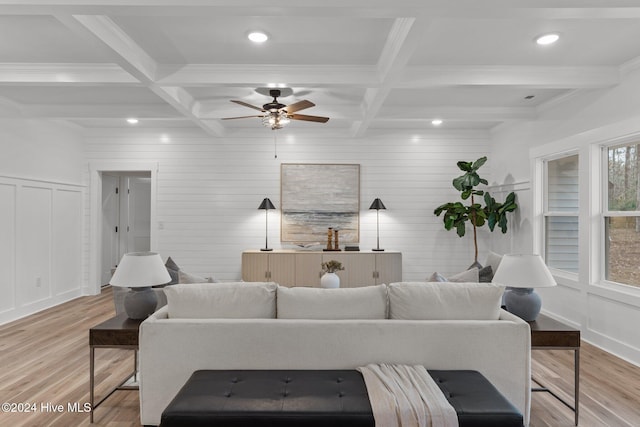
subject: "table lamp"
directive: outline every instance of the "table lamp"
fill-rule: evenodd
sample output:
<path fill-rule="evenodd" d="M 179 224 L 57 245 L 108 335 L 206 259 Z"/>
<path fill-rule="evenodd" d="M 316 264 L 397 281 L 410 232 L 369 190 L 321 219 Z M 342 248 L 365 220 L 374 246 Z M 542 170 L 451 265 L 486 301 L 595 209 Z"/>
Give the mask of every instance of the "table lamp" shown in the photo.
<path fill-rule="evenodd" d="M 262 251 L 272 251 L 272 249 L 268 247 L 268 210 L 274 210 L 275 207 L 269 198 L 264 198 L 259 207 L 257 208 L 260 210 L 265 210 L 265 248 L 259 249 Z"/>
<path fill-rule="evenodd" d="M 556 286 L 557 284 L 540 255 L 528 254 L 508 254 L 503 256 L 492 281 L 507 287 L 505 299 L 506 310 L 516 315 L 526 321 L 535 321 L 541 309 L 541 299 L 534 289 L 535 288 Z"/>
<path fill-rule="evenodd" d="M 156 310 L 157 302 L 157 296 L 150 286 L 165 284 L 172 280 L 159 254 L 152 252 L 133 252 L 124 254 L 110 281 L 111 286 L 123 287 L 127 287 L 131 290 L 125 295 L 124 302 L 125 311 L 129 318 L 134 319 L 145 319 Z"/>
<path fill-rule="evenodd" d="M 374 209 L 376 210 L 377 220 L 377 247 L 372 251 L 384 251 L 384 249 L 380 249 L 379 240 L 379 210 L 385 210 L 386 208 L 380 198 L 376 198 L 372 203 L 369 209 L 371 210 Z"/>

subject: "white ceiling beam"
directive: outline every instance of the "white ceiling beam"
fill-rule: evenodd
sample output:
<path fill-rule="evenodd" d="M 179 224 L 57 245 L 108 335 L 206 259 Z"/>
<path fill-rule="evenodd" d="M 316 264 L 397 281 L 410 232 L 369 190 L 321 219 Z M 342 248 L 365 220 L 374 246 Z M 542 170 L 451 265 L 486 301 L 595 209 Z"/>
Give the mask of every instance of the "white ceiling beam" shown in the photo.
<path fill-rule="evenodd" d="M 57 86 L 74 85 L 135 85 L 140 86 L 140 82 L 120 67 L 114 64 L 105 64 L 29 63 L 0 63 L 0 85 L 28 85 L 32 84 L 37 85 Z"/>
<path fill-rule="evenodd" d="M 224 129 L 220 123 L 212 120 L 206 122 L 199 120 L 194 111 L 195 101 L 184 89 L 177 87 L 164 87 L 156 83 L 155 78 L 158 65 L 153 58 L 136 43 L 126 32 L 107 16 L 75 15 L 71 17 L 65 16 L 56 16 L 71 29 L 77 33 L 85 32 L 97 38 L 101 41 L 118 55 L 118 63 L 177 111 L 184 116 L 199 126 L 212 136 L 220 136 L 224 133 Z"/>
<path fill-rule="evenodd" d="M 365 87 L 378 85 L 380 82 L 376 75 L 376 66 L 326 65 L 279 65 L 257 64 L 236 65 L 214 64 L 191 64 L 176 68 L 178 66 L 159 66 L 157 83 L 166 86 L 177 86 L 188 87 L 249 85 L 258 86 L 266 86 L 270 83 L 283 83 L 288 86 L 305 85 L 311 85 L 315 87 L 332 86 Z"/>
<path fill-rule="evenodd" d="M 439 118 L 448 121 L 498 121 L 531 119 L 535 119 L 538 114 L 535 107 L 458 107 L 452 106 L 432 107 L 384 107 L 375 121 L 386 120 L 430 120 L 435 118 Z"/>
<path fill-rule="evenodd" d="M 121 118 L 134 117 L 142 119 L 183 120 L 188 120 L 184 116 L 178 113 L 172 106 L 165 104 L 75 104 L 71 105 L 57 104 L 28 104 L 22 106 L 22 111 L 30 117 L 69 119 L 84 119 Z"/>
<path fill-rule="evenodd" d="M 402 78 L 396 83 L 395 88 L 413 88 L 439 86 L 473 85 L 514 86 L 544 88 L 600 88 L 609 87 L 620 83 L 620 70 L 616 67 L 544 66 L 412 66 L 406 68 Z"/>
<path fill-rule="evenodd" d="M 386 0 L 364 0 L 360 1 L 324 0 L 321 5 L 295 0 L 273 0 L 266 2 L 261 0 L 243 1 L 241 5 L 237 0 L 214 1 L 200 0 L 131 0 L 115 3 L 111 0 L 85 0 L 81 2 L 60 0 L 0 0 L 0 14 L 38 15 L 59 13 L 92 15 L 161 16 L 215 16 L 221 14 L 233 16 L 273 16 L 290 17 L 307 16 L 322 17 L 393 18 L 401 16 L 488 19 L 502 19 L 515 18 L 564 20 L 569 19 L 627 19 L 640 18 L 640 7 L 634 2 L 626 0 L 614 0 L 602 1 L 600 5 L 591 4 L 587 7 L 576 7 L 576 0 L 557 0 L 543 4 L 538 0 L 520 0 L 516 2 L 506 2 L 502 0 L 483 0 L 481 8 L 476 0 L 396 0 L 392 2 Z"/>
<path fill-rule="evenodd" d="M 109 47 L 123 59 L 120 63 L 126 70 L 141 80 L 146 79 L 154 82 L 157 64 L 133 39 L 110 18 L 106 16 L 74 15 L 71 17 L 76 20 Z"/>
<path fill-rule="evenodd" d="M 351 134 L 356 137 L 362 137 L 379 111 L 396 81 L 400 76 L 429 25 L 424 22 L 420 22 L 413 18 L 397 18 L 392 26 L 377 64 L 377 73 L 382 83 L 378 88 L 368 88 L 362 106 L 364 113 L 364 120 L 354 121 Z"/>

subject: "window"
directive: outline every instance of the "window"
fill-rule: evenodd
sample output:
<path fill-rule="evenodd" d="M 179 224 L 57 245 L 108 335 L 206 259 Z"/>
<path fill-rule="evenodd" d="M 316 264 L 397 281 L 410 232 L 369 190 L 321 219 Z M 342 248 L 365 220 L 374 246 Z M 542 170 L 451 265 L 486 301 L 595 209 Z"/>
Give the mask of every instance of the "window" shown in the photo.
<path fill-rule="evenodd" d="M 639 142 L 607 147 L 604 150 L 607 174 L 607 181 L 603 190 L 606 195 L 603 218 L 604 222 L 604 267 L 605 279 L 613 282 L 640 287 L 640 140 Z"/>
<path fill-rule="evenodd" d="M 578 273 L 579 261 L 578 231 L 579 199 L 578 170 L 578 154 L 545 161 L 546 179 L 544 209 L 544 252 L 546 264 L 550 267 L 573 273 Z"/>

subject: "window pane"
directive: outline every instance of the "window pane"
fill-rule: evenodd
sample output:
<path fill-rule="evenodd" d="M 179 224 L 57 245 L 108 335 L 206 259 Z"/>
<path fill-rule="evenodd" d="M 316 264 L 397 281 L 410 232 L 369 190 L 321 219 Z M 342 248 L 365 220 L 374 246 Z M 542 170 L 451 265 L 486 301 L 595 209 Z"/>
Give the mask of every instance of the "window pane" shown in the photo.
<path fill-rule="evenodd" d="M 638 153 L 640 148 L 640 144 L 628 144 L 608 148 L 608 209 L 611 211 L 632 211 L 639 210 L 640 190 L 639 174 L 640 160 Z"/>
<path fill-rule="evenodd" d="M 545 218 L 546 236 L 546 241 L 545 256 L 547 265 L 554 268 L 561 269 L 566 271 L 578 273 L 578 260 L 579 256 L 578 239 L 578 216 L 565 216 L 559 217 L 549 216 Z"/>
<path fill-rule="evenodd" d="M 605 217 L 605 279 L 624 284 L 636 286 L 640 286 L 640 217 Z"/>
<path fill-rule="evenodd" d="M 547 181 L 548 185 L 547 192 L 547 212 L 578 212 L 579 208 L 578 167 L 578 155 L 574 155 L 559 159 L 548 161 L 547 168 Z"/>

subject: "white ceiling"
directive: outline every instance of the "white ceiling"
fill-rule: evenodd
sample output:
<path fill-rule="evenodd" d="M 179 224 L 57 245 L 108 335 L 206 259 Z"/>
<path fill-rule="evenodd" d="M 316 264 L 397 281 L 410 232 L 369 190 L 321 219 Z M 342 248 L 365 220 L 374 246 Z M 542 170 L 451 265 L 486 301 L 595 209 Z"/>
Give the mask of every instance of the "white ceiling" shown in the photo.
<path fill-rule="evenodd" d="M 516 120 L 533 119 L 548 105 L 578 91 L 608 88 L 618 84 L 627 72 L 640 66 L 640 0 L 328 0 L 318 1 L 296 0 L 122 0 L 0 0 L 0 117 L 31 117 L 61 120 L 81 129 L 95 130 L 132 127 L 124 119 L 137 116 L 140 128 L 195 128 L 217 137 L 267 131 L 258 118 L 222 121 L 222 117 L 253 115 L 259 112 L 228 101 L 235 99 L 259 106 L 271 100 L 254 89 L 279 84 L 293 89 L 293 95 L 279 99 L 286 105 L 306 98 L 317 105 L 300 113 L 331 117 L 329 123 L 291 122 L 290 129 L 360 137 L 389 129 L 433 129 L 432 118 L 442 118 L 442 130 L 472 129 L 487 130 Z M 558 32 L 562 39 L 553 46 L 536 46 L 533 38 L 546 32 Z M 252 44 L 245 36 L 256 28 L 265 31 L 271 39 L 262 45 Z"/>

